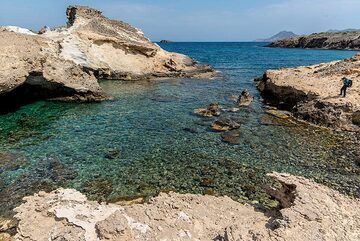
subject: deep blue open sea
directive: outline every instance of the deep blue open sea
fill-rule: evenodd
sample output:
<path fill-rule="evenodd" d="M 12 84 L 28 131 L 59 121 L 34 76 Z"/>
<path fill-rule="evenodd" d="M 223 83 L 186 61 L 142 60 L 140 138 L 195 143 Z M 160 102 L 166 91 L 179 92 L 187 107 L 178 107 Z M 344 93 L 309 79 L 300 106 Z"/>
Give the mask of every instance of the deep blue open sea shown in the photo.
<path fill-rule="evenodd" d="M 22 107 L 16 112 L 0 116 L 0 215 L 11 214 L 10 210 L 25 196 L 41 190 L 49 191 L 59 187 L 75 188 L 94 200 L 113 201 L 138 197 L 150 197 L 161 191 L 175 191 L 183 193 L 204 193 L 214 195 L 227 195 L 236 200 L 255 203 L 268 208 L 276 204 L 264 193 L 264 187 L 271 182 L 264 174 L 272 171 L 287 172 L 308 177 L 349 194 L 358 195 L 360 184 L 360 168 L 354 164 L 358 154 L 358 148 L 350 135 L 298 123 L 289 125 L 264 125 L 261 120 L 266 116 L 260 96 L 252 80 L 268 69 L 314 64 L 351 57 L 356 53 L 349 51 L 286 49 L 263 48 L 264 43 L 171 43 L 160 45 L 167 50 L 186 54 L 221 71 L 222 77 L 215 79 L 179 79 L 131 82 L 117 81 L 102 81 L 101 85 L 109 95 L 115 96 L 114 100 L 100 103 L 84 104 L 41 101 Z M 204 119 L 192 114 L 193 109 L 205 106 L 213 102 L 219 102 L 225 107 L 236 107 L 230 96 L 241 94 L 242 89 L 248 89 L 256 98 L 250 108 L 242 108 L 239 112 L 223 114 L 241 122 L 239 144 L 233 145 L 223 142 L 220 133 L 211 131 L 209 127 L 215 119 Z"/>

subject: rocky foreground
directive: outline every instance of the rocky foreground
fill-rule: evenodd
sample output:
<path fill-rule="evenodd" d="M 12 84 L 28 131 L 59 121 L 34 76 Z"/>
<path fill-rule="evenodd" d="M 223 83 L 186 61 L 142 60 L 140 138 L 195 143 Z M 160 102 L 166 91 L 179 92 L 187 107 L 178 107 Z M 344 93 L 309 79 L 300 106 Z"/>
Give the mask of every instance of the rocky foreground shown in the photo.
<path fill-rule="evenodd" d="M 268 45 L 268 47 L 296 48 L 305 48 L 328 49 L 334 49 L 341 50 L 339 49 L 356 50 L 360 50 L 360 31 L 349 31 L 347 32 L 333 32 L 315 33 L 310 35 L 302 36 L 297 36 L 289 38 L 276 41 Z"/>
<path fill-rule="evenodd" d="M 146 38 L 140 30 L 120 21 L 111 20 L 103 16 L 100 11 L 86 7 L 70 6 L 67 10 L 67 16 L 68 20 L 67 27 L 52 29 L 44 28 L 37 34 L 29 30 L 11 26 L 0 28 L 0 96 L 1 110 L 12 105 L 20 105 L 29 101 L 39 99 L 73 99 L 83 101 L 99 101 L 107 98 L 98 84 L 97 79 L 116 79 L 129 80 L 150 79 L 166 77 L 210 77 L 214 72 L 209 66 L 201 65 L 190 58 L 180 54 L 167 52 Z"/>
<path fill-rule="evenodd" d="M 221 240 L 227 241 L 244 240 L 337 240 L 360 240 L 360 200 L 351 198 L 343 195 L 338 192 L 304 178 L 284 174 L 274 173 L 269 175 L 279 181 L 279 189 L 269 188 L 269 194 L 278 200 L 280 205 L 278 210 L 267 213 L 262 212 L 249 205 L 244 205 L 234 201 L 227 197 L 217 197 L 188 194 L 164 193 L 145 204 L 122 205 L 118 204 L 101 204 L 87 200 L 85 196 L 75 190 L 67 189 L 59 189 L 50 193 L 41 192 L 32 196 L 25 198 L 25 203 L 15 209 L 18 221 L 17 234 L 12 238 L 19 241 L 78 240 L 94 241 L 99 240 Z M 8 234 L 1 234 L 4 239 L 11 240 Z"/>
<path fill-rule="evenodd" d="M 258 79 L 258 87 L 267 103 L 282 109 L 290 110 L 296 117 L 316 124 L 337 129 L 352 131 L 360 131 L 360 54 L 349 59 L 321 64 L 318 65 L 267 71 L 262 78 Z M 353 86 L 347 90 L 347 97 L 340 96 L 340 90 L 343 84 L 341 78 L 346 77 L 353 80 Z"/>

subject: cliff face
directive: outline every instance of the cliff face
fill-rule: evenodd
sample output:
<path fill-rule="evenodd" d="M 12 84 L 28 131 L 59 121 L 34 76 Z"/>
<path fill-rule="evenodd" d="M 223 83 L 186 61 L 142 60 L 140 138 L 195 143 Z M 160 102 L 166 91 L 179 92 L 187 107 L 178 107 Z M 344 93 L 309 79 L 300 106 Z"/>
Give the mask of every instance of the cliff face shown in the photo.
<path fill-rule="evenodd" d="M 201 77 L 204 73 L 208 78 L 213 72 L 209 66 L 200 65 L 190 58 L 181 54 L 173 53 L 169 53 L 150 41 L 140 30 L 120 21 L 111 20 L 103 16 L 100 11 L 86 7 L 70 6 L 67 10 L 68 24 L 68 28 L 51 31 L 46 31 L 43 36 L 58 42 L 60 46 L 60 56 L 81 65 L 94 70 L 94 74 L 99 78 L 132 80 L 141 79 L 148 79 L 160 77 Z"/>
<path fill-rule="evenodd" d="M 268 47 L 296 48 L 305 48 L 328 49 L 337 49 L 360 50 L 360 31 L 350 31 L 348 32 L 335 32 L 315 33 L 310 35 L 304 36 L 300 36 L 294 37 L 287 39 L 276 41 L 268 45 Z"/>
<path fill-rule="evenodd" d="M 58 46 L 56 42 L 34 35 L 21 34 L 5 31 L 0 33 L 0 108 L 0 113 L 9 111 L 29 102 L 40 99 L 69 99 L 83 101 L 96 101 L 106 99 L 94 75 L 83 67 L 58 56 Z"/>
<path fill-rule="evenodd" d="M 279 181 L 279 189 L 269 188 L 269 194 L 280 202 L 279 211 L 265 214 L 248 205 L 244 205 L 236 202 L 227 197 L 218 197 L 176 193 L 162 194 L 152 199 L 149 203 L 124 206 L 117 204 L 101 204 L 87 200 L 85 196 L 74 190 L 60 189 L 50 193 L 41 192 L 25 199 L 25 203 L 16 208 L 17 216 L 19 223 L 15 239 L 20 241 L 77 240 L 89 241 L 98 240 L 221 240 L 233 241 L 238 240 L 297 240 L 301 241 L 314 240 L 360 240 L 360 200 L 347 197 L 333 190 L 303 178 L 273 172 L 272 177 Z"/>
<path fill-rule="evenodd" d="M 52 30 L 44 28 L 39 34 L 15 26 L 0 27 L 0 63 L 1 67 L 0 78 L 0 98 L 1 102 L 0 113 L 34 100 L 41 99 L 54 99 L 89 101 L 98 101 L 106 98 L 97 82 L 97 78 L 132 80 L 157 78 L 162 77 L 210 77 L 215 73 L 209 66 L 201 65 L 190 58 L 180 54 L 167 52 L 146 38 L 142 32 L 126 23 L 108 19 L 102 15 L 100 11 L 86 7 L 72 6 L 67 9 L 68 22 L 67 27 Z"/>
<path fill-rule="evenodd" d="M 266 102 L 279 108 L 286 109 L 292 111 L 295 116 L 313 123 L 339 129 L 354 131 L 359 131 L 360 95 L 360 55 L 357 55 L 352 58 L 341 61 L 338 61 L 311 66 L 267 71 L 259 81 L 258 86 Z M 346 77 L 353 80 L 353 86 L 348 89 L 346 98 L 339 95 L 342 84 L 342 77 Z"/>

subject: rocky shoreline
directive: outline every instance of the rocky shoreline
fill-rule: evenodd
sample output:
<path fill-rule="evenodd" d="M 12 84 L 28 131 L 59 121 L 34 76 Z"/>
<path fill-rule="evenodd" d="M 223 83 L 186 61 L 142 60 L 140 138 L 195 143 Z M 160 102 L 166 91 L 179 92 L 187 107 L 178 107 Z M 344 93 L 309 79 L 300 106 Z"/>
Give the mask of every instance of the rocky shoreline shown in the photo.
<path fill-rule="evenodd" d="M 25 202 L 16 209 L 17 231 L 14 237 L 6 233 L 0 234 L 3 240 L 35 241 L 62 240 L 190 240 L 307 240 L 360 240 L 360 200 L 346 196 L 326 187 L 304 178 L 285 174 L 273 173 L 268 175 L 278 181 L 278 187 L 268 187 L 268 193 L 279 202 L 278 209 L 264 213 L 251 206 L 238 203 L 227 197 L 219 197 L 189 194 L 163 193 L 144 204 L 129 203 L 107 204 L 90 201 L 83 195 L 75 190 L 69 189 L 59 189 L 50 193 L 41 192 L 32 196 L 24 198 Z M 13 227 L 14 221 L 2 221 L 2 228 Z"/>
<path fill-rule="evenodd" d="M 308 35 L 302 36 L 298 36 L 276 41 L 269 44 L 268 47 L 283 48 L 301 48 L 324 49 L 347 50 L 360 50 L 360 31 L 349 31 L 347 32 L 332 32 L 316 33 Z"/>
<path fill-rule="evenodd" d="M 359 122 L 360 110 L 360 53 L 352 58 L 340 61 L 336 61 L 317 65 L 266 71 L 263 77 L 256 79 L 258 87 L 266 103 L 278 108 L 291 111 L 295 117 L 316 124 L 336 129 L 359 132 L 360 128 Z M 348 89 L 347 97 L 339 96 L 342 85 L 341 77 L 346 77 L 352 79 L 354 83 L 352 87 Z"/>
<path fill-rule="evenodd" d="M 0 61 L 1 65 L 0 78 L 0 88 L 1 112 L 6 112 L 29 102 L 41 99 L 52 99 L 86 101 L 100 101 L 108 98 L 99 85 L 96 79 L 142 80 L 147 79 L 184 77 L 188 78 L 195 77 L 199 78 L 214 76 L 215 72 L 210 66 L 200 64 L 185 55 L 167 52 L 146 38 L 140 30 L 120 21 L 111 20 L 103 16 L 101 12 L 95 9 L 79 6 L 70 6 L 67 10 L 67 16 L 68 20 L 67 27 L 52 29 L 44 28 L 37 34 L 29 30 L 11 26 L 0 27 Z"/>

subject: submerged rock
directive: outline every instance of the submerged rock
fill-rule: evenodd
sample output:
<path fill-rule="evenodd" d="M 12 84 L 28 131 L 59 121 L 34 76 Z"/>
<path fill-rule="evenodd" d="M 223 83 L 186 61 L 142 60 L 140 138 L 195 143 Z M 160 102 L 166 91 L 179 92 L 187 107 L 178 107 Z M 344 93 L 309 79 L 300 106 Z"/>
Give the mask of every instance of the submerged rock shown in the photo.
<path fill-rule="evenodd" d="M 221 107 L 219 103 L 211 103 L 207 108 L 203 108 L 195 109 L 194 112 L 196 114 L 205 117 L 216 117 L 221 115 Z"/>
<path fill-rule="evenodd" d="M 234 145 L 236 145 L 240 144 L 240 134 L 239 132 L 229 131 L 231 132 L 226 132 L 221 135 L 222 136 L 222 140 L 227 143 Z"/>
<path fill-rule="evenodd" d="M 261 92 L 265 102 L 281 109 L 285 109 L 292 112 L 294 116 L 312 123 L 338 129 L 354 131 L 360 131 L 359 127 L 356 123 L 356 114 L 360 109 L 360 54 L 349 59 L 311 66 L 267 71 L 263 77 L 258 81 L 258 87 Z M 339 95 L 342 84 L 341 80 L 344 76 L 353 80 L 353 86 L 348 89 L 346 99 Z"/>
<path fill-rule="evenodd" d="M 252 103 L 253 99 L 253 97 L 249 92 L 248 90 L 244 90 L 241 94 L 238 99 L 238 102 L 239 106 L 248 106 Z"/>
<path fill-rule="evenodd" d="M 211 67 L 199 64 L 192 59 L 184 55 L 165 51 L 145 37 L 140 30 L 120 21 L 111 20 L 105 17 L 98 10 L 80 6 L 70 6 L 67 10 L 68 23 L 66 27 L 53 29 L 43 28 L 38 35 L 26 29 L 15 27 L 0 27 L 0 64 L 3 68 L 0 72 L 0 102 L 3 110 L 12 105 L 17 106 L 39 99 L 53 99 L 87 101 L 99 101 L 107 99 L 95 78 L 132 80 L 168 77 L 200 77 L 213 76 L 214 72 Z"/>
<path fill-rule="evenodd" d="M 149 203 L 124 206 L 113 204 L 101 204 L 89 200 L 83 195 L 77 191 L 69 189 L 59 189 L 50 193 L 41 193 L 25 198 L 25 202 L 15 209 L 17 213 L 15 217 L 19 220 L 18 231 L 14 239 L 21 241 L 30 240 L 44 241 L 53 240 L 143 240 L 255 240 L 293 240 L 297 241 L 328 240 L 359 240 L 360 234 L 360 200 L 351 198 L 329 188 L 306 179 L 285 174 L 274 173 L 269 175 L 280 183 L 278 188 L 269 188 L 269 193 L 280 202 L 279 212 L 264 213 L 249 205 L 241 204 L 227 197 L 216 197 L 203 195 L 167 193 L 151 199 Z M 210 179 L 203 182 L 208 186 L 213 185 Z"/>
<path fill-rule="evenodd" d="M 224 119 L 223 119 L 215 121 L 211 126 L 212 129 L 216 131 L 228 131 L 240 128 L 240 124 L 233 120 L 228 118 Z"/>

